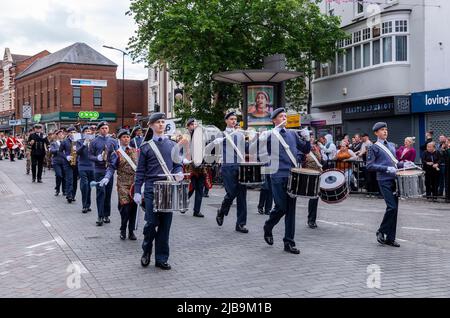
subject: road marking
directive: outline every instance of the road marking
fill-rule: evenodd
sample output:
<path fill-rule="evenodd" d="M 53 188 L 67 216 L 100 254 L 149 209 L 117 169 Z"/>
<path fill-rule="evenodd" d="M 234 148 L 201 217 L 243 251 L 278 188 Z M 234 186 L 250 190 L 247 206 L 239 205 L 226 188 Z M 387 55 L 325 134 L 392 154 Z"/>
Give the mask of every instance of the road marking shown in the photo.
<path fill-rule="evenodd" d="M 362 226 L 365 224 L 360 223 L 356 223 L 344 222 L 336 222 L 337 224 L 348 225 L 358 225 Z"/>
<path fill-rule="evenodd" d="M 5 261 L 1 263 L 0 262 L 0 266 L 1 266 L 14 262 L 13 260 L 9 260 Z"/>
<path fill-rule="evenodd" d="M 0 272 L 0 276 L 3 276 L 9 273 L 9 271 L 3 271 L 5 272 Z"/>
<path fill-rule="evenodd" d="M 82 261 L 76 261 L 71 263 L 73 263 L 73 264 L 78 266 L 80 268 L 80 272 L 81 274 L 85 274 L 89 273 L 89 272 L 85 266 L 80 262 Z"/>
<path fill-rule="evenodd" d="M 431 216 L 436 216 L 443 217 L 443 215 L 441 214 L 425 213 L 415 213 L 415 215 Z"/>
<path fill-rule="evenodd" d="M 321 220 L 316 220 L 319 222 L 320 222 L 333 225 L 336 226 L 340 225 L 339 224 L 334 222 L 330 222 Z"/>
<path fill-rule="evenodd" d="M 56 241 L 56 239 L 52 240 L 40 243 L 26 247 L 26 248 L 30 249 L 44 245 L 52 243 Z"/>
<path fill-rule="evenodd" d="M 397 238 L 395 239 L 401 242 L 409 242 L 406 240 Z"/>
<path fill-rule="evenodd" d="M 27 213 L 32 212 L 34 212 L 34 210 L 30 209 L 32 210 L 27 210 L 19 212 L 12 213 L 12 215 L 18 215 Z"/>
<path fill-rule="evenodd" d="M 47 227 L 51 227 L 51 225 L 47 220 L 43 220 L 41 221 L 44 226 Z"/>
<path fill-rule="evenodd" d="M 67 246 L 66 242 L 59 236 L 56 236 L 54 241 L 56 241 L 59 246 L 62 247 L 63 247 Z"/>
<path fill-rule="evenodd" d="M 401 227 L 404 229 L 416 230 L 429 231 L 433 231 L 440 232 L 440 229 L 429 229 L 425 228 L 409 227 Z"/>
<path fill-rule="evenodd" d="M 31 269 L 39 267 L 36 265 L 31 265 L 27 267 L 27 269 Z"/>

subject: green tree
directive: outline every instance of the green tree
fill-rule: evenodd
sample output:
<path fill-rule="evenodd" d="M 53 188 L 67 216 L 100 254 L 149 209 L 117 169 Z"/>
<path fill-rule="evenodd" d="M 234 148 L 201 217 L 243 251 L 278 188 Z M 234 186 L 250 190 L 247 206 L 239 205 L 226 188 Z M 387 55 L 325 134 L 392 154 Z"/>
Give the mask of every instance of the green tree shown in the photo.
<path fill-rule="evenodd" d="M 168 64 L 171 77 L 176 81 L 184 84 L 185 95 L 190 97 L 190 101 L 176 104 L 177 115 L 184 119 L 193 116 L 206 122 L 222 126 L 224 112 L 230 108 L 239 108 L 241 104 L 241 87 L 212 81 L 212 75 L 218 72 L 239 69 L 262 69 L 264 56 L 280 53 L 285 54 L 290 69 L 302 72 L 306 75 L 312 74 L 311 61 L 328 61 L 334 54 L 336 49 L 335 42 L 346 37 L 340 26 L 339 18 L 322 15 L 317 5 L 319 0 L 186 0 L 132 0 L 128 14 L 134 17 L 137 28 L 129 43 L 129 50 L 133 59 L 150 65 L 156 62 Z M 287 98 L 296 108 L 304 97 L 304 85 L 301 79 L 288 84 Z"/>

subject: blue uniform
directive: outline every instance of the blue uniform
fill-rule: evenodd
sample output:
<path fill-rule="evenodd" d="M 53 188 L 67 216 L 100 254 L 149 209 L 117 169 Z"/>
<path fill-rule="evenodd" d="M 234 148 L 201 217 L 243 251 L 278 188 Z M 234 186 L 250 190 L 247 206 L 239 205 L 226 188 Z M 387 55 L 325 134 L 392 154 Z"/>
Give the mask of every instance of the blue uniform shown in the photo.
<path fill-rule="evenodd" d="M 155 154 L 148 143 L 144 143 L 141 147 L 135 179 L 135 193 L 141 193 L 141 189 L 144 184 L 145 216 L 146 224 L 143 231 L 144 239 L 142 246 L 144 253 L 152 253 L 153 243 L 155 239 L 155 259 L 157 263 L 166 263 L 169 257 L 169 236 L 172 219 L 172 213 L 157 213 L 153 212 L 153 204 L 154 194 L 153 185 L 155 181 L 162 180 L 166 180 L 166 177 L 157 176 L 164 173 Z M 172 161 L 172 151 L 176 143 L 165 137 L 159 137 L 155 135 L 153 139 L 161 154 L 168 168 L 171 173 L 178 173 L 182 172 L 182 165 Z"/>
<path fill-rule="evenodd" d="M 91 205 L 91 190 L 90 183 L 95 180 L 94 173 L 94 162 L 89 159 L 88 146 L 84 144 L 85 139 L 77 140 L 76 146 L 78 171 L 80 178 L 80 188 L 82 196 L 82 203 L 83 209 L 89 209 Z"/>
<path fill-rule="evenodd" d="M 64 162 L 66 159 L 63 154 L 60 150 L 61 142 L 59 141 L 55 141 L 50 144 L 50 151 L 52 155 L 52 166 L 55 172 L 56 182 L 55 191 L 59 194 L 61 189 L 63 193 L 66 193 L 65 185 L 64 170 Z"/>
<path fill-rule="evenodd" d="M 393 173 L 388 173 L 388 167 L 397 167 L 402 168 L 403 163 L 398 163 L 397 166 L 386 152 L 376 144 L 373 144 L 369 149 L 367 157 L 367 169 L 370 171 L 376 171 L 378 184 L 387 206 L 383 220 L 378 231 L 386 235 L 386 241 L 392 242 L 395 241 L 398 209 L 398 197 L 396 193 L 396 181 L 395 183 L 396 175 Z M 377 140 L 386 146 L 395 158 L 395 148 L 393 144 L 386 141 L 386 143 L 382 140 Z"/>
<path fill-rule="evenodd" d="M 68 200 L 71 199 L 71 200 L 75 199 L 77 187 L 78 175 L 78 171 L 77 166 L 71 166 L 69 161 L 67 159 L 68 156 L 71 156 L 72 147 L 76 147 L 75 142 L 74 144 L 70 138 L 66 138 L 61 144 L 60 149 L 64 157 L 63 163 L 64 165 L 64 169 L 66 188 L 66 196 Z"/>
<path fill-rule="evenodd" d="M 291 198 L 287 193 L 287 186 L 290 170 L 294 165 L 291 160 L 282 144 L 278 143 L 278 149 L 272 149 L 272 145 L 276 145 L 277 143 L 271 140 L 275 137 L 272 133 L 268 138 L 267 143 L 267 148 L 271 161 L 271 166 L 278 164 L 278 169 L 270 175 L 271 186 L 275 207 L 271 212 L 269 218 L 265 223 L 264 228 L 264 233 L 271 233 L 274 226 L 285 216 L 285 234 L 283 240 L 285 245 L 295 246 L 294 235 L 295 237 L 295 214 L 296 198 Z M 288 145 L 294 157 L 298 161 L 301 157 L 301 153 L 306 154 L 310 152 L 311 146 L 310 142 L 300 140 L 296 132 L 284 129 L 279 130 L 281 136 Z"/>
<path fill-rule="evenodd" d="M 227 138 L 224 135 L 222 145 L 222 154 L 223 162 L 221 168 L 221 172 L 226 193 L 218 213 L 218 217 L 227 216 L 235 198 L 237 199 L 237 215 L 236 226 L 242 226 L 246 225 L 247 217 L 247 205 L 246 198 L 247 190 L 246 186 L 239 183 L 239 163 L 243 160 L 238 157 L 236 150 L 231 145 Z M 245 139 L 243 134 L 235 132 L 231 138 L 244 157 L 245 155 Z M 235 130 L 227 128 L 224 133 L 231 134 Z"/>
<path fill-rule="evenodd" d="M 130 142 L 130 146 L 134 148 L 139 149 L 143 142 L 144 138 L 140 136 L 135 136 L 137 137 L 132 138 Z"/>
<path fill-rule="evenodd" d="M 98 156 L 102 154 L 105 149 L 107 150 L 108 158 L 112 151 L 117 150 L 118 146 L 117 141 L 110 137 L 106 136 L 106 137 L 99 135 L 90 143 L 88 152 L 89 158 L 94 164 L 94 178 L 96 182 L 100 182 L 105 176 L 107 167 L 107 162 L 98 159 Z M 97 186 L 96 191 L 96 198 L 98 217 L 103 218 L 109 217 L 111 213 L 111 198 L 114 180 L 112 176 L 110 180 L 107 185 L 103 187 Z"/>

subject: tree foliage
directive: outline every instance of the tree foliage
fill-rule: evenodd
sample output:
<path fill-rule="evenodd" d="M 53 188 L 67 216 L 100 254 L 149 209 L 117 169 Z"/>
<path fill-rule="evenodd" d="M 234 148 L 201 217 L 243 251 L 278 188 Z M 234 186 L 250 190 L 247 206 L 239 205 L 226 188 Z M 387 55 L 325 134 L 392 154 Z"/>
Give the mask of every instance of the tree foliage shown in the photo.
<path fill-rule="evenodd" d="M 262 69 L 264 56 L 280 53 L 285 54 L 290 69 L 302 72 L 306 75 L 311 74 L 311 61 L 327 61 L 334 55 L 336 48 L 335 41 L 345 37 L 338 18 L 322 15 L 317 5 L 318 1 L 302 0 L 132 0 L 128 14 L 133 16 L 138 28 L 130 39 L 129 50 L 134 60 L 151 64 L 156 63 L 165 63 L 169 66 L 170 76 L 176 81 L 184 84 L 185 93 L 192 99 L 191 103 L 177 104 L 178 115 L 184 118 L 192 116 L 220 126 L 223 121 L 223 113 L 227 108 L 239 108 L 241 97 L 241 86 L 221 83 L 212 80 L 212 75 L 218 72 L 239 69 Z M 297 82 L 288 86 L 288 100 L 296 102 L 303 95 L 304 84 Z"/>

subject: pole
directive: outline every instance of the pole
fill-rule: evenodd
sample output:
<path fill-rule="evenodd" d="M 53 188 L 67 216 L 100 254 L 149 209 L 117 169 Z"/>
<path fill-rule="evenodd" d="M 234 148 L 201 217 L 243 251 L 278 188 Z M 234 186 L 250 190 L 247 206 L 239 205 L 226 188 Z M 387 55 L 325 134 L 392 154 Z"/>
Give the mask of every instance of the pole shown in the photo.
<path fill-rule="evenodd" d="M 123 73 L 122 75 L 123 79 L 122 96 L 122 129 L 124 126 L 124 105 L 125 101 L 124 94 L 125 90 L 124 89 L 125 84 L 124 79 L 124 67 L 125 53 L 123 52 L 122 51 L 123 55 Z"/>
<path fill-rule="evenodd" d="M 25 135 L 28 131 L 28 118 L 25 118 Z"/>

